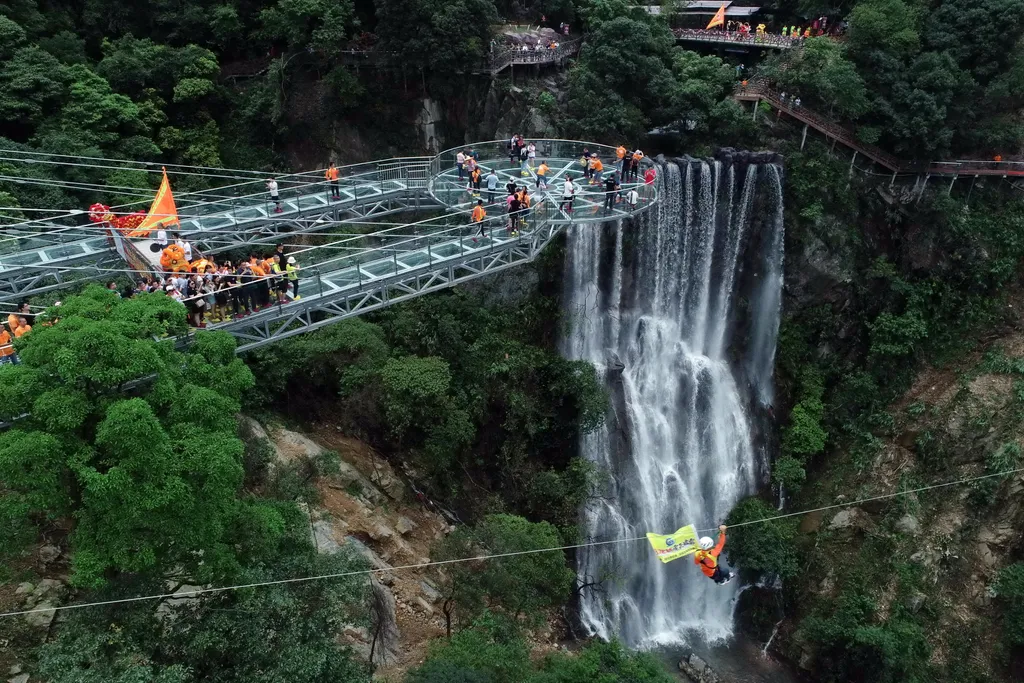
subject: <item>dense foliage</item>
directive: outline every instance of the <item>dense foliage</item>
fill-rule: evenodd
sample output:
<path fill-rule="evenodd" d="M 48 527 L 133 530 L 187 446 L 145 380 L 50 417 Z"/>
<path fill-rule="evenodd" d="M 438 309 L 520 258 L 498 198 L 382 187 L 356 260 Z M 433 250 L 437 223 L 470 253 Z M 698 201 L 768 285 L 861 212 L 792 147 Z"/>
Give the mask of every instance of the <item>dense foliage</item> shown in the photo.
<path fill-rule="evenodd" d="M 576 655 L 553 654 L 536 664 L 531 662 L 529 649 L 516 628 L 507 620 L 486 613 L 472 626 L 433 648 L 424 664 L 410 672 L 405 683 L 669 683 L 672 679 L 653 655 L 629 651 L 616 643 L 593 642 Z"/>
<path fill-rule="evenodd" d="M 249 354 L 255 373 L 270 385 L 283 388 L 275 405 L 298 414 L 329 416 L 391 453 L 413 453 L 446 498 L 468 488 L 487 495 L 458 496 L 462 504 L 478 512 L 493 511 L 507 505 L 538 520 L 547 520 L 566 530 L 576 524 L 578 506 L 589 497 L 596 474 L 585 462 L 574 458 L 577 435 L 595 428 L 603 418 L 607 399 L 591 364 L 566 360 L 550 348 L 548 340 L 558 322 L 552 300 L 539 292 L 517 307 L 486 303 L 483 296 L 460 290 L 390 308 L 372 320 L 352 320 Z"/>

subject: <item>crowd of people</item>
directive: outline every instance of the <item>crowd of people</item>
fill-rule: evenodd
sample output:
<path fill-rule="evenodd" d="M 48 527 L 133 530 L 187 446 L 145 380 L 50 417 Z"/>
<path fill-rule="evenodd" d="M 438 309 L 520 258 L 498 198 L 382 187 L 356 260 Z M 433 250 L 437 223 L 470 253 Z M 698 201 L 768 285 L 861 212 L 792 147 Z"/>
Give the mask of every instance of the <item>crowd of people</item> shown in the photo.
<path fill-rule="evenodd" d="M 796 44 L 804 39 L 823 36 L 838 38 L 846 31 L 846 22 L 834 22 L 830 24 L 828 17 L 822 16 L 804 25 L 789 25 L 778 27 L 771 27 L 763 22 L 755 26 L 746 21 L 730 20 L 720 26 L 709 28 L 677 28 L 672 30 L 677 38 L 694 37 L 703 37 L 708 38 L 724 36 L 737 41 L 747 42 L 751 41 L 778 44 Z"/>
<path fill-rule="evenodd" d="M 638 206 L 641 197 L 634 186 L 624 190 L 622 184 L 630 181 L 639 182 L 640 171 L 644 155 L 640 149 L 630 150 L 621 145 L 617 148 L 614 166 L 608 170 L 598 153 L 584 146 L 579 161 L 579 175 L 566 171 L 557 209 L 572 217 L 575 200 L 582 187 L 593 186 L 604 196 L 603 207 L 606 213 L 611 212 L 617 204 L 624 203 L 630 212 Z M 500 179 L 495 168 L 485 168 L 481 166 L 478 152 L 470 146 L 457 153 L 455 160 L 459 182 L 466 181 L 466 190 L 476 201 L 471 213 L 471 221 L 478 231 L 474 233 L 474 243 L 481 237 L 486 237 L 487 208 L 498 204 Z M 547 193 L 551 169 L 543 158 L 539 159 L 537 145 L 517 134 L 510 137 L 506 145 L 511 167 L 518 170 L 522 178 L 533 178 L 536 192 Z M 515 237 L 526 224 L 533 202 L 528 183 L 521 184 L 512 179 L 504 185 L 505 199 L 503 205 L 506 232 Z M 651 165 L 644 173 L 644 183 L 650 185 L 655 182 L 656 169 Z"/>
<path fill-rule="evenodd" d="M 146 276 L 134 291 L 151 292 L 162 292 L 186 305 L 189 325 L 204 329 L 208 324 L 243 318 L 277 303 L 286 303 L 290 294 L 291 300 L 299 300 L 299 266 L 294 255 L 287 255 L 284 245 L 278 244 L 272 254 L 253 254 L 237 263 L 227 260 L 217 263 L 211 258 L 199 258 L 190 262 L 187 271 L 170 272 L 160 276 Z M 174 234 L 174 244 L 191 256 L 193 247 L 178 234 Z"/>

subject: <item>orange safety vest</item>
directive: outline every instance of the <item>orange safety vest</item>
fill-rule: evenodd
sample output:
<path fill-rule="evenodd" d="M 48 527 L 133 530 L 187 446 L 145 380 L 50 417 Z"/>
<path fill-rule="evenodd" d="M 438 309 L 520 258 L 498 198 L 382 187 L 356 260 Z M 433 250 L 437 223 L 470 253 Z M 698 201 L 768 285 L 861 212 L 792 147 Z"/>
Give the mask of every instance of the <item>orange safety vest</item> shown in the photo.
<path fill-rule="evenodd" d="M 17 327 L 14 331 L 15 337 L 19 338 L 25 334 L 26 334 L 32 330 L 32 328 L 29 324 L 24 326 Z"/>
<path fill-rule="evenodd" d="M 549 169 L 547 165 L 542 163 L 538 168 L 536 172 L 538 176 L 546 176 Z"/>
<path fill-rule="evenodd" d="M 12 332 L 18 327 L 19 323 L 18 319 L 21 315 L 12 313 L 8 317 L 8 326 Z"/>
<path fill-rule="evenodd" d="M 694 556 L 694 563 L 699 565 L 703 574 L 708 577 L 713 577 L 715 570 L 718 566 L 718 561 L 717 559 L 725 545 L 726 537 L 724 533 L 720 533 L 718 542 L 715 547 L 708 551 L 698 550 Z"/>
<path fill-rule="evenodd" d="M 598 171 L 603 171 L 603 165 L 600 159 L 595 159 L 592 166 L 593 170 Z"/>
<path fill-rule="evenodd" d="M 11 338 L 9 334 L 6 330 L 0 330 L 0 357 L 6 357 L 14 354 L 14 350 L 11 344 Z"/>
<path fill-rule="evenodd" d="M 329 180 L 337 180 L 339 176 L 338 168 L 333 167 L 329 167 L 325 173 L 325 178 Z"/>
<path fill-rule="evenodd" d="M 635 153 L 631 156 L 634 161 L 638 161 L 642 159 L 644 155 L 642 153 L 638 152 L 633 152 Z"/>
<path fill-rule="evenodd" d="M 486 215 L 485 209 L 481 206 L 477 206 L 473 208 L 472 217 L 472 222 L 482 222 Z"/>

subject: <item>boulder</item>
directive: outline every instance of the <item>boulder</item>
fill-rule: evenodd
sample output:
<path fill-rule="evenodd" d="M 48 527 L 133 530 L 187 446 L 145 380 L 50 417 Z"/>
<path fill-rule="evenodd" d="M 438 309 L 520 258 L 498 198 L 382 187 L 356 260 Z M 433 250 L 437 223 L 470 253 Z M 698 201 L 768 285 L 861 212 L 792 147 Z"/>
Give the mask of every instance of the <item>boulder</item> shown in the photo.
<path fill-rule="evenodd" d="M 382 522 L 378 522 L 368 529 L 367 533 L 372 540 L 380 542 L 390 539 L 394 536 L 395 532 L 388 526 Z"/>
<path fill-rule="evenodd" d="M 417 596 L 413 601 L 416 606 L 417 606 L 430 617 L 433 613 L 433 608 L 423 597 Z"/>
<path fill-rule="evenodd" d="M 57 560 L 61 555 L 61 551 L 57 546 L 51 545 L 44 545 L 38 549 L 38 555 L 40 560 L 44 565 L 49 564 Z"/>
<path fill-rule="evenodd" d="M 691 653 L 688 657 L 680 661 L 679 666 L 680 670 L 689 677 L 693 683 L 720 683 L 720 679 L 716 673 L 696 654 Z"/>
<path fill-rule="evenodd" d="M 30 676 L 28 673 L 22 673 L 11 677 L 13 678 L 8 679 L 8 683 L 28 683 Z"/>
<path fill-rule="evenodd" d="M 927 596 L 923 593 L 916 591 L 906 598 L 904 602 L 905 607 L 913 614 L 918 613 L 927 600 Z"/>
<path fill-rule="evenodd" d="M 371 640 L 372 646 L 372 663 L 378 666 L 386 666 L 396 661 L 400 650 L 400 633 L 397 625 L 396 600 L 392 592 L 385 586 L 375 579 L 371 579 L 372 598 L 370 608 L 371 633 L 376 636 Z"/>
<path fill-rule="evenodd" d="M 325 519 L 321 519 L 312 523 L 311 530 L 315 547 L 318 553 L 323 554 L 334 554 L 338 552 L 341 546 L 335 538 L 333 526 L 329 520 Z"/>
<path fill-rule="evenodd" d="M 35 585 L 29 582 L 24 582 L 19 584 L 15 592 L 15 595 L 27 595 L 32 593 L 35 589 Z"/>
<path fill-rule="evenodd" d="M 833 517 L 828 526 L 828 530 L 840 530 L 853 528 L 861 526 L 863 522 L 864 513 L 858 508 L 852 507 L 841 510 Z"/>
<path fill-rule="evenodd" d="M 269 442 L 270 438 L 263 426 L 257 420 L 241 414 L 237 416 L 239 437 L 246 442 L 265 440 Z"/>
<path fill-rule="evenodd" d="M 416 523 L 404 516 L 400 516 L 395 525 L 395 529 L 400 534 L 405 535 L 417 528 Z"/>
<path fill-rule="evenodd" d="M 427 600 L 434 604 L 442 597 L 436 586 L 428 579 L 424 579 L 420 581 L 420 588 Z"/>
<path fill-rule="evenodd" d="M 921 527 L 919 522 L 913 515 L 905 514 L 896 523 L 896 529 L 902 533 L 915 536 L 919 535 L 921 532 Z"/>

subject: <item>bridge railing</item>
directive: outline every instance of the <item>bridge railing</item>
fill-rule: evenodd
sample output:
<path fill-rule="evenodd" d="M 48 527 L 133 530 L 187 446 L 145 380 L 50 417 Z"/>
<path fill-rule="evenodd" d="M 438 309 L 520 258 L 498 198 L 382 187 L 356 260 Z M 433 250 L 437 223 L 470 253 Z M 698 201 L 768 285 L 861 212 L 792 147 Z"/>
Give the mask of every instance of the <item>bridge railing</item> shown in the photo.
<path fill-rule="evenodd" d="M 272 216 L 274 207 L 266 187 L 267 177 L 237 183 L 231 186 L 182 194 L 176 200 L 182 234 L 199 231 L 203 217 L 222 213 L 224 220 L 216 223 L 215 229 L 221 230 L 238 222 L 252 220 L 260 215 L 259 208 Z M 24 262 L 25 249 L 14 251 L 11 247 L 32 238 L 36 243 L 31 251 L 51 245 L 63 245 L 67 250 L 66 256 L 76 256 L 75 244 L 96 235 L 96 224 L 90 223 L 84 211 L 68 212 L 65 217 L 79 219 L 79 225 L 48 230 L 49 222 L 31 221 L 2 226 L 8 237 L 0 238 L 0 253 L 7 251 L 9 257 L 0 256 L 0 272 L 20 267 L 31 267 L 32 263 Z M 339 187 L 355 193 L 375 194 L 374 185 L 383 190 L 401 182 L 415 189 L 425 189 L 430 157 L 403 157 L 339 166 Z M 325 169 L 276 176 L 281 201 L 300 201 L 303 196 L 330 190 L 330 183 L 324 178 Z M 139 204 L 135 203 L 111 208 L 115 215 L 132 213 Z M 61 258 L 59 253 L 50 258 Z"/>
<path fill-rule="evenodd" d="M 676 28 L 672 31 L 677 40 L 682 40 L 715 43 L 730 43 L 780 48 L 791 48 L 800 46 L 804 38 L 768 34 L 744 33 L 733 31 L 724 31 Z"/>
<path fill-rule="evenodd" d="M 501 48 L 494 51 L 488 57 L 487 68 L 493 72 L 501 71 L 511 65 L 522 65 L 552 63 L 558 63 L 576 54 L 580 49 L 582 42 L 582 37 L 560 43 L 555 48 L 543 47 L 539 50 L 533 47 L 526 50 L 511 48 Z"/>

